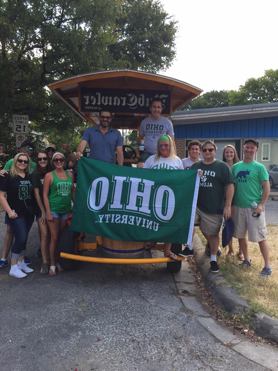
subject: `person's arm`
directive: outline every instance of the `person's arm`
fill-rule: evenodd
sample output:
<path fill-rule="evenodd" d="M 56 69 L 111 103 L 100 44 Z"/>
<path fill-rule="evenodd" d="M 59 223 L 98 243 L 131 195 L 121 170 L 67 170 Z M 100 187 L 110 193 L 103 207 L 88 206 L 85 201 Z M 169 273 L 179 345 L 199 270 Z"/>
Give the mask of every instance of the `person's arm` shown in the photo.
<path fill-rule="evenodd" d="M 137 140 L 138 145 L 138 147 L 140 143 L 144 142 L 144 138 L 146 138 L 144 136 L 139 134 L 138 141 Z"/>
<path fill-rule="evenodd" d="M 81 157 L 81 156 L 83 153 L 88 143 L 87 141 L 83 140 L 82 139 L 78 146 L 76 152 L 76 156 L 78 161 Z"/>
<path fill-rule="evenodd" d="M 231 217 L 231 206 L 234 193 L 234 183 L 231 183 L 226 186 L 225 198 L 225 205 L 223 215 L 226 221 L 227 220 Z"/>
<path fill-rule="evenodd" d="M 54 220 L 50 210 L 49 198 L 48 200 L 49 195 L 50 185 L 51 185 L 53 180 L 53 176 L 51 173 L 47 173 L 45 176 L 44 180 L 43 191 L 43 199 L 46 211 L 46 217 L 49 222 Z"/>
<path fill-rule="evenodd" d="M 0 191 L 0 204 L 7 213 L 9 217 L 9 218 L 14 219 L 18 217 L 17 213 L 11 209 L 5 197 L 5 191 Z"/>
<path fill-rule="evenodd" d="M 124 166 L 123 165 L 124 156 L 123 153 L 123 148 L 122 146 L 118 146 L 116 147 L 117 155 L 117 161 L 118 165 Z"/>
<path fill-rule="evenodd" d="M 70 168 L 70 169 L 77 165 L 77 156 L 72 152 L 68 143 L 60 143 L 63 148 L 66 152 L 67 156 L 69 160 L 68 164 L 68 168 Z"/>
<path fill-rule="evenodd" d="M 256 210 L 254 210 L 254 213 L 258 214 L 262 213 L 265 204 L 269 196 L 270 190 L 270 185 L 269 181 L 262 181 L 261 183 L 263 188 L 263 192 L 261 200 Z"/>
<path fill-rule="evenodd" d="M 39 189 L 40 188 L 34 188 L 34 194 L 38 205 L 42 213 L 42 215 L 41 219 L 43 224 L 45 224 L 46 220 L 46 214 L 44 206 L 40 196 Z"/>

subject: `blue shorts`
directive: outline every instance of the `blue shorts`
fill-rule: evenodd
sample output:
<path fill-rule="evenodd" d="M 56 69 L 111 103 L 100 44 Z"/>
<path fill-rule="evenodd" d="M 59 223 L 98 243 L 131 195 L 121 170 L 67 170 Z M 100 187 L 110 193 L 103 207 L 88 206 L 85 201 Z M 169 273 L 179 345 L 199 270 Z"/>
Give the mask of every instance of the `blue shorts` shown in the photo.
<path fill-rule="evenodd" d="M 51 211 L 51 215 L 52 214 L 54 218 L 62 220 L 67 220 L 71 212 L 71 210 L 65 213 L 58 213 Z"/>

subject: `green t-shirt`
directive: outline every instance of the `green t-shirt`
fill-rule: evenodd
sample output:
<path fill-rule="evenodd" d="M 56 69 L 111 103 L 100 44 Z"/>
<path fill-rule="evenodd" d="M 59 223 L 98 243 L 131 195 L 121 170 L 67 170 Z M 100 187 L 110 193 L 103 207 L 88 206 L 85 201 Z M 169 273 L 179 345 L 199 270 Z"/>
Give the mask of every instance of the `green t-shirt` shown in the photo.
<path fill-rule="evenodd" d="M 200 209 L 202 211 L 209 214 L 223 214 L 224 205 L 225 189 L 228 184 L 234 183 L 234 179 L 230 169 L 226 163 L 219 160 L 215 160 L 212 164 L 205 164 L 201 161 L 196 162 L 192 165 L 191 169 L 200 169 L 203 171 L 203 175 L 200 180 L 200 184 L 197 205 Z"/>
<path fill-rule="evenodd" d="M 13 161 L 13 157 L 12 159 L 8 160 L 4 167 L 4 170 L 11 170 L 12 165 Z M 32 161 L 31 160 L 30 167 L 30 173 L 32 173 L 36 167 L 36 163 Z"/>
<path fill-rule="evenodd" d="M 249 163 L 245 163 L 242 161 L 233 165 L 232 170 L 235 180 L 235 186 L 234 205 L 238 207 L 251 208 L 252 201 L 254 201 L 258 204 L 260 203 L 263 192 L 262 186 L 261 182 L 270 180 L 265 166 L 255 161 Z"/>
<path fill-rule="evenodd" d="M 62 180 L 58 178 L 54 171 L 52 171 L 53 177 L 53 181 L 50 187 L 49 199 L 50 209 L 53 213 L 54 212 L 61 214 L 65 213 L 71 210 L 71 189 L 73 184 L 70 175 L 66 171 L 67 176 L 67 180 Z"/>

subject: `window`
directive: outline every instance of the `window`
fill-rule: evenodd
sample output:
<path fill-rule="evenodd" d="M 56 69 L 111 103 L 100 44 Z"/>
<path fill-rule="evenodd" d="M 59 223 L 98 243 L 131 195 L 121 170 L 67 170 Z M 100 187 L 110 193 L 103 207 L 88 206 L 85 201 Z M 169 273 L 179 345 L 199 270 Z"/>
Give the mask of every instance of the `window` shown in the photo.
<path fill-rule="evenodd" d="M 270 161 L 270 143 L 263 143 L 262 146 L 262 156 L 261 160 L 264 161 Z"/>

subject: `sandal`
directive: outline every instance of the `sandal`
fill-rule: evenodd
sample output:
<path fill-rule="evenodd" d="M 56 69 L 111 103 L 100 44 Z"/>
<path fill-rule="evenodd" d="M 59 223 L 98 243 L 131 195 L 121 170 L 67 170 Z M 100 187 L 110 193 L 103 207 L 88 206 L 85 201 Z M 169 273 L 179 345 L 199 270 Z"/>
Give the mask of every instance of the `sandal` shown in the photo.
<path fill-rule="evenodd" d="M 227 254 L 227 257 L 232 258 L 234 258 L 234 252 L 233 251 L 229 251 Z"/>
<path fill-rule="evenodd" d="M 55 276 L 56 274 L 56 266 L 50 266 L 49 271 L 49 275 L 51 276 Z"/>
<path fill-rule="evenodd" d="M 178 261 L 178 259 L 177 255 L 176 255 L 172 252 L 168 255 L 164 257 L 167 257 L 174 261 Z"/>
<path fill-rule="evenodd" d="M 49 268 L 48 263 L 43 263 L 41 267 L 40 273 L 43 275 L 47 275 L 49 271 Z"/>
<path fill-rule="evenodd" d="M 58 263 L 56 263 L 56 267 L 58 272 L 63 272 L 64 271 L 60 264 Z"/>

